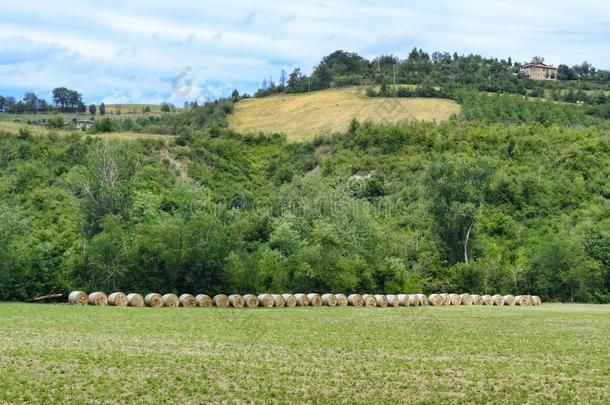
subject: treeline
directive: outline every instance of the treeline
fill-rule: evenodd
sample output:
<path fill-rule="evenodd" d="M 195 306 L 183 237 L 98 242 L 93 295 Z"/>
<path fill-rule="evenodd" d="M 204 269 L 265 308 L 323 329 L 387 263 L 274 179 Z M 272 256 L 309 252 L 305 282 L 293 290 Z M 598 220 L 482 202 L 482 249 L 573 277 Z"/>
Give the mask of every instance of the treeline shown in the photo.
<path fill-rule="evenodd" d="M 42 113 L 55 111 L 64 112 L 77 112 L 84 113 L 88 109 L 82 100 L 82 94 L 74 90 L 68 89 L 64 87 L 59 87 L 52 90 L 52 104 L 46 100 L 37 96 L 34 92 L 26 92 L 23 99 L 18 101 L 12 96 L 0 96 L 0 112 L 15 113 Z"/>
<path fill-rule="evenodd" d="M 243 136 L 215 126 L 200 132 L 189 127 L 200 118 L 195 110 L 185 123 L 189 129 L 175 140 L 112 141 L 80 135 L 35 137 L 23 129 L 18 135 L 0 134 L 0 299 L 22 299 L 51 292 L 66 292 L 71 289 L 192 292 L 335 291 L 421 292 L 456 291 L 540 294 L 545 300 L 610 302 L 610 186 L 607 169 L 610 165 L 610 146 L 607 128 L 530 124 L 514 125 L 458 120 L 440 124 L 411 123 L 398 126 L 353 122 L 348 132 L 302 144 L 288 144 L 283 136 Z"/>
<path fill-rule="evenodd" d="M 323 58 L 310 75 L 304 74 L 298 66 L 287 77 L 283 70 L 277 85 L 272 78 L 264 81 L 255 96 L 259 97 L 279 93 L 297 93 L 336 87 L 361 85 L 402 84 L 426 84 L 432 86 L 460 85 L 485 92 L 501 92 L 525 95 L 538 94 L 546 90 L 561 89 L 588 90 L 601 89 L 610 90 L 610 71 L 597 69 L 587 62 L 571 67 L 560 65 L 558 72 L 559 82 L 549 81 L 534 81 L 518 76 L 521 64 L 510 59 L 485 58 L 479 55 L 461 55 L 444 52 L 436 52 L 429 54 L 420 49 L 414 48 L 404 60 L 392 55 L 386 55 L 370 60 L 357 54 L 339 50 Z M 540 57 L 533 57 L 538 61 L 545 61 Z"/>

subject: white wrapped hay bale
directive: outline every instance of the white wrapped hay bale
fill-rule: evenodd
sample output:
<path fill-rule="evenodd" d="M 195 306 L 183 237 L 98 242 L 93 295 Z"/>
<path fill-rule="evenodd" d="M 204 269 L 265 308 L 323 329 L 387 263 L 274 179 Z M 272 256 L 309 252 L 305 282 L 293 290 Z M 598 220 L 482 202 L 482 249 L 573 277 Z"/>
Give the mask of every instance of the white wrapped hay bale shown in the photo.
<path fill-rule="evenodd" d="M 452 293 L 448 295 L 449 303 L 451 305 L 460 305 L 461 303 L 461 299 L 460 295 Z"/>
<path fill-rule="evenodd" d="M 295 296 L 294 295 L 289 293 L 284 293 L 286 294 L 282 294 L 285 304 L 286 307 L 291 308 L 296 306 L 297 305 L 297 301 Z"/>
<path fill-rule="evenodd" d="M 243 297 L 239 294 L 232 294 L 228 296 L 228 300 L 231 307 L 236 308 L 243 308 L 244 306 L 244 301 Z"/>
<path fill-rule="evenodd" d="M 398 307 L 400 304 L 399 300 L 397 295 L 391 294 L 387 294 L 386 296 L 386 300 L 388 304 L 388 306 L 393 307 Z"/>
<path fill-rule="evenodd" d="M 337 303 L 337 306 L 346 306 L 348 305 L 348 301 L 346 296 L 343 294 L 335 294 L 336 299 Z"/>
<path fill-rule="evenodd" d="M 274 304 L 275 307 L 281 308 L 285 307 L 285 301 L 282 295 L 276 294 L 271 294 Z"/>
<path fill-rule="evenodd" d="M 335 295 L 336 294 L 326 293 L 321 296 L 323 306 L 329 306 L 333 307 L 337 305 L 337 299 Z"/>
<path fill-rule="evenodd" d="M 472 298 L 470 294 L 468 293 L 462 293 L 464 294 L 460 294 L 460 305 L 472 305 Z"/>
<path fill-rule="evenodd" d="M 481 296 L 476 294 L 472 294 L 471 297 L 471 304 L 474 305 L 482 305 L 482 298 Z"/>
<path fill-rule="evenodd" d="M 195 307 L 197 306 L 197 302 L 194 296 L 190 294 L 181 294 L 179 298 L 179 306 L 184 307 Z"/>
<path fill-rule="evenodd" d="M 520 306 L 526 306 L 527 304 L 527 297 L 524 295 L 518 295 L 514 297 L 514 304 Z"/>
<path fill-rule="evenodd" d="M 198 307 L 211 307 L 213 306 L 213 302 L 211 297 L 205 294 L 199 294 L 195 296 L 196 302 Z"/>
<path fill-rule="evenodd" d="M 243 296 L 244 304 L 246 308 L 254 308 L 258 307 L 259 302 L 257 296 L 253 294 L 247 294 Z"/>
<path fill-rule="evenodd" d="M 499 294 L 496 294 L 492 296 L 493 305 L 498 306 L 502 306 L 506 303 L 505 302 L 504 296 L 503 296 Z"/>
<path fill-rule="evenodd" d="M 270 308 L 274 306 L 274 301 L 271 295 L 269 294 L 259 294 L 258 297 L 259 306 L 266 308 Z"/>
<path fill-rule="evenodd" d="M 418 301 L 418 305 L 428 305 L 428 299 L 426 295 L 424 294 L 416 294 L 417 299 Z"/>
<path fill-rule="evenodd" d="M 86 305 L 88 301 L 88 294 L 82 291 L 72 291 L 69 295 L 68 299 L 70 304 L 77 305 Z"/>
<path fill-rule="evenodd" d="M 388 302 L 386 296 L 382 294 L 375 294 L 374 297 L 376 301 L 376 305 L 379 307 L 384 308 L 388 306 Z"/>
<path fill-rule="evenodd" d="M 361 295 L 359 294 L 351 294 L 347 297 L 348 303 L 348 305 L 356 307 L 361 307 L 364 305 L 364 301 Z"/>
<path fill-rule="evenodd" d="M 482 305 L 486 305 L 489 306 L 493 305 L 494 302 L 491 295 L 484 295 L 482 296 L 481 297 L 481 301 Z"/>
<path fill-rule="evenodd" d="M 115 293 L 111 293 L 108 297 L 108 304 L 111 306 L 126 307 L 128 302 L 127 301 L 127 297 L 124 293 L 120 292 L 113 292 Z"/>
<path fill-rule="evenodd" d="M 163 302 L 163 306 L 165 307 L 169 307 L 173 308 L 178 307 L 179 303 L 179 300 L 177 295 L 172 293 L 167 293 L 169 294 L 165 294 L 162 296 Z"/>
<path fill-rule="evenodd" d="M 503 303 L 504 305 L 508 305 L 510 306 L 515 305 L 515 298 L 514 296 L 509 294 L 510 295 L 504 295 L 503 298 Z"/>
<path fill-rule="evenodd" d="M 435 306 L 442 306 L 444 303 L 443 297 L 439 294 L 432 294 L 428 296 L 428 301 L 430 305 Z"/>
<path fill-rule="evenodd" d="M 364 305 L 367 307 L 376 307 L 377 305 L 377 301 L 374 295 L 370 294 L 363 294 L 362 297 L 364 301 Z"/>
<path fill-rule="evenodd" d="M 309 301 L 309 305 L 316 307 L 317 307 L 322 305 L 322 300 L 319 294 L 315 293 L 310 293 L 306 295 Z"/>
<path fill-rule="evenodd" d="M 305 307 L 309 305 L 309 300 L 307 296 L 307 294 L 301 293 L 296 293 L 295 296 L 297 303 L 298 306 L 302 306 Z"/>
<path fill-rule="evenodd" d="M 163 306 L 163 299 L 161 295 L 157 293 L 150 293 L 145 296 L 144 301 L 146 306 L 149 307 L 158 308 Z"/>
<path fill-rule="evenodd" d="M 127 298 L 128 306 L 133 307 L 137 307 L 139 308 L 144 306 L 144 299 L 142 295 L 135 293 L 131 293 L 127 295 Z"/>
<path fill-rule="evenodd" d="M 227 295 L 223 294 L 217 294 L 212 298 L 213 304 L 215 307 L 220 308 L 227 308 L 229 305 L 229 300 Z"/>
<path fill-rule="evenodd" d="M 539 296 L 533 295 L 532 298 L 533 305 L 538 306 L 542 305 L 541 304 L 541 298 Z"/>
<path fill-rule="evenodd" d="M 94 292 L 88 295 L 88 303 L 89 305 L 100 306 L 104 306 L 108 304 L 108 300 L 106 294 L 103 292 Z"/>

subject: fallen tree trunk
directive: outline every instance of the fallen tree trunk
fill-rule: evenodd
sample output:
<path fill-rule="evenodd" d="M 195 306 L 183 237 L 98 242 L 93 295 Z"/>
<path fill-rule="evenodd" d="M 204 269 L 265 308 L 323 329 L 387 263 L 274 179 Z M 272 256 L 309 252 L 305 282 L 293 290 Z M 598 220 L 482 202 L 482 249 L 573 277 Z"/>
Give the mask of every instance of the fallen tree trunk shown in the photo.
<path fill-rule="evenodd" d="M 214 296 L 212 300 L 215 307 L 220 308 L 227 308 L 229 305 L 229 300 L 227 295 L 223 294 L 218 294 Z"/>
<path fill-rule="evenodd" d="M 114 292 L 108 296 L 108 304 L 111 306 L 126 307 L 127 305 L 127 297 L 124 293 L 120 292 Z"/>
<path fill-rule="evenodd" d="M 135 293 L 131 293 L 127 295 L 128 306 L 133 307 L 143 307 L 144 305 L 144 298 L 139 294 Z"/>
<path fill-rule="evenodd" d="M 179 306 L 184 307 L 188 307 L 188 308 L 197 306 L 197 302 L 194 296 L 190 294 L 181 294 L 179 298 Z"/>
<path fill-rule="evenodd" d="M 213 305 L 212 299 L 210 296 L 203 294 L 199 294 L 195 297 L 197 304 L 197 306 L 202 307 L 212 307 Z"/>
<path fill-rule="evenodd" d="M 176 294 L 170 293 L 162 295 L 163 302 L 163 306 L 165 307 L 169 307 L 173 308 L 178 307 L 179 303 L 179 300 Z"/>
<path fill-rule="evenodd" d="M 88 299 L 88 303 L 89 305 L 100 306 L 104 306 L 108 304 L 108 302 L 106 294 L 102 292 L 94 292 L 90 294 L 89 295 Z"/>
<path fill-rule="evenodd" d="M 252 294 L 247 294 L 243 296 L 243 299 L 246 307 L 249 308 L 254 308 L 258 307 L 258 298 L 256 295 Z"/>
<path fill-rule="evenodd" d="M 348 305 L 348 301 L 346 296 L 343 294 L 335 294 L 335 295 L 337 302 L 337 306 L 346 306 Z"/>
<path fill-rule="evenodd" d="M 348 303 L 348 305 L 356 307 L 361 307 L 364 305 L 364 301 L 361 295 L 359 294 L 352 294 L 347 297 Z"/>
<path fill-rule="evenodd" d="M 319 294 L 315 293 L 310 293 L 306 295 L 308 296 L 307 297 L 311 306 L 317 307 L 322 305 L 322 300 Z"/>
<path fill-rule="evenodd" d="M 72 291 L 69 295 L 68 299 L 71 304 L 78 305 L 86 305 L 88 301 L 88 296 L 85 292 L 81 291 Z"/>
<path fill-rule="evenodd" d="M 228 300 L 231 307 L 236 308 L 243 308 L 244 306 L 244 300 L 242 296 L 238 294 L 232 294 L 228 296 Z"/>
<path fill-rule="evenodd" d="M 306 294 L 302 293 L 296 293 L 295 296 L 297 303 L 298 306 L 302 306 L 305 307 L 309 305 L 309 300 Z"/>
<path fill-rule="evenodd" d="M 144 299 L 146 306 L 149 307 L 158 308 L 163 306 L 163 299 L 161 295 L 156 293 L 151 293 L 147 295 L 146 295 Z"/>
<path fill-rule="evenodd" d="M 50 300 L 63 297 L 63 294 L 59 293 L 55 294 L 49 294 L 42 296 L 37 297 L 26 300 L 26 302 L 34 302 Z"/>

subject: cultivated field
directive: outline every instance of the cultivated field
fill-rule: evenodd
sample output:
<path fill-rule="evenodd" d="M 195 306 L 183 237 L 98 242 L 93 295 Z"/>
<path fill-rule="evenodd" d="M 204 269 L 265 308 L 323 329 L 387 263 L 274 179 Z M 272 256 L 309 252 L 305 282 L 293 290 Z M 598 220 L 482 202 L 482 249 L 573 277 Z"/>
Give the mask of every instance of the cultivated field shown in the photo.
<path fill-rule="evenodd" d="M 0 131 L 5 131 L 13 133 L 17 133 L 20 128 L 27 128 L 33 135 L 47 135 L 52 132 L 62 136 L 66 136 L 75 133 L 85 136 L 100 137 L 111 139 L 133 140 L 134 139 L 169 139 L 175 137 L 171 135 L 153 134 L 129 132 L 115 132 L 95 134 L 87 134 L 83 131 L 77 130 L 72 131 L 51 129 L 42 126 L 34 125 L 30 125 L 13 122 L 4 121 L 0 121 Z"/>
<path fill-rule="evenodd" d="M 409 98 L 367 98 L 363 88 L 335 89 L 302 94 L 275 96 L 257 99 L 246 99 L 237 103 L 233 114 L 228 117 L 231 128 L 239 132 L 263 131 L 268 132 L 284 132 L 290 140 L 298 141 L 320 134 L 346 130 L 351 120 L 355 118 L 362 122 L 369 119 L 375 122 L 395 122 L 415 120 L 440 121 L 448 119 L 451 115 L 459 113 L 461 107 L 454 101 L 439 99 Z"/>
<path fill-rule="evenodd" d="M 39 403 L 140 403 L 297 402 L 410 403 L 414 402 L 519 403 L 609 403 L 610 397 L 610 306 L 544 304 L 540 307 L 465 307 L 369 308 L 335 307 L 276 309 L 159 308 L 128 308 L 33 304 L 0 304 L 0 403 L 34 402 Z"/>

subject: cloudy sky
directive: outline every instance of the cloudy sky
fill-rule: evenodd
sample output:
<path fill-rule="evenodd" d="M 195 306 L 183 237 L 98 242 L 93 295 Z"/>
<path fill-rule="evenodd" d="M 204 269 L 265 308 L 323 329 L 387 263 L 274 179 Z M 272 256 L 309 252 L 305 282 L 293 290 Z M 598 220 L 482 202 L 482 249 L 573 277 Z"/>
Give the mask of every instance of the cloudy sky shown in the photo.
<path fill-rule="evenodd" d="M 226 1 L 168 1 L 164 2 L 109 0 L 102 2 L 57 0 L 43 7 L 37 2 L 0 0 L 0 94 L 21 97 L 26 90 L 48 98 L 52 87 L 63 86 L 80 90 L 87 102 L 181 102 L 187 99 L 228 95 L 234 88 L 251 93 L 265 77 L 277 78 L 282 68 L 289 71 L 297 65 L 307 72 L 325 55 L 337 49 L 357 52 L 368 57 L 391 53 L 403 58 L 414 45 L 430 52 L 437 50 L 464 53 L 474 53 L 523 61 L 540 54 L 551 64 L 575 64 L 587 60 L 599 68 L 610 69 L 610 2 L 602 0 L 565 1 L 561 0 L 515 1 L 471 0 L 388 1 L 326 0 L 293 2 L 272 0 Z M 190 92 L 184 84 L 192 83 Z"/>

